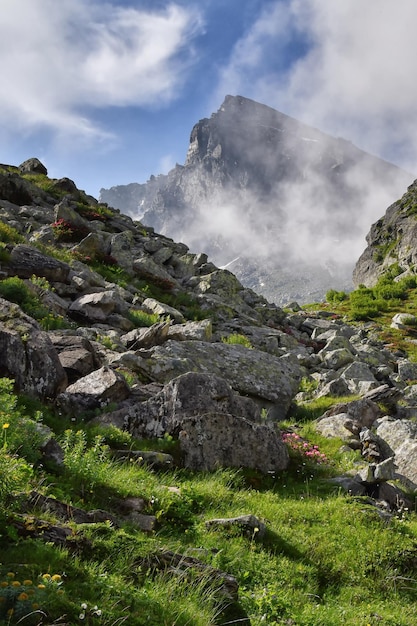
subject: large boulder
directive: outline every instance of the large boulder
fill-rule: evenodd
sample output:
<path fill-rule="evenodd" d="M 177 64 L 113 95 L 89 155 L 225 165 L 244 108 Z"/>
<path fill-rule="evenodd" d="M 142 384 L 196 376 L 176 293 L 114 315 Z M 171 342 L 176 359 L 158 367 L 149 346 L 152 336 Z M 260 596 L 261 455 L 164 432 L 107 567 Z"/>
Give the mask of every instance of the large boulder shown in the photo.
<path fill-rule="evenodd" d="M 157 382 L 165 383 L 182 374 L 189 372 L 211 373 L 224 379 L 230 386 L 241 394 L 248 396 L 271 408 L 270 414 L 275 418 L 282 419 L 286 416 L 292 401 L 297 392 L 301 376 L 301 370 L 296 357 L 287 356 L 279 357 L 239 345 L 220 343 L 210 343 L 199 341 L 188 341 L 178 342 L 170 340 L 154 349 L 150 355 L 146 355 L 142 360 L 143 372 Z"/>
<path fill-rule="evenodd" d="M 43 399 L 52 398 L 66 387 L 67 381 L 67 376 L 61 364 L 57 353 L 47 333 L 41 330 L 38 324 L 21 310 L 17 305 L 0 298 L 0 376 L 8 377 L 15 380 L 16 389 L 31 396 Z"/>
<path fill-rule="evenodd" d="M 123 376 L 109 367 L 105 366 L 85 376 L 74 383 L 68 386 L 66 390 L 57 397 L 57 402 L 59 406 L 65 413 L 69 414 L 80 415 L 80 413 L 97 409 L 103 409 L 112 403 L 119 403 L 127 398 L 130 392 L 127 384 Z"/>
<path fill-rule="evenodd" d="M 9 273 L 24 278 L 29 278 L 33 275 L 44 277 L 52 282 L 68 282 L 71 269 L 69 265 L 42 253 L 35 248 L 24 244 L 18 244 L 12 250 L 9 263 Z"/>
<path fill-rule="evenodd" d="M 260 422 L 260 411 L 256 404 L 249 399 L 238 395 L 222 378 L 211 374 L 195 373 L 189 372 L 171 381 L 157 394 L 145 402 L 116 412 L 105 417 L 119 424 L 123 419 L 124 425 L 135 437 L 161 437 L 168 434 L 178 439 L 185 467 L 196 470 L 212 470 L 219 466 L 238 467 L 250 467 L 266 473 L 280 471 L 288 466 L 288 453 L 278 430 L 271 423 Z"/>

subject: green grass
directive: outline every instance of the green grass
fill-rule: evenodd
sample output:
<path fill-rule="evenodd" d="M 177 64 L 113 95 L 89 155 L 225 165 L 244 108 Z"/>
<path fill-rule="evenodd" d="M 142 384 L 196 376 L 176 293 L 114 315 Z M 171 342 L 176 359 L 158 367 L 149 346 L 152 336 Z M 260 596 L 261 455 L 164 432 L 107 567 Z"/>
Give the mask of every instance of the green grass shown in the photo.
<path fill-rule="evenodd" d="M 253 347 L 250 341 L 245 335 L 235 332 L 230 335 L 226 337 L 222 337 L 221 341 L 224 343 L 231 345 L 242 345 L 248 349 L 252 349 Z"/>
<path fill-rule="evenodd" d="M 294 623 L 298 626 L 370 625 L 405 626 L 413 623 L 417 607 L 417 520 L 414 512 L 386 523 L 364 498 L 352 498 L 339 491 L 328 479 L 354 466 L 358 453 L 340 452 L 341 441 L 323 438 L 316 433 L 312 420 L 333 402 L 324 398 L 295 413 L 284 426 L 293 430 L 296 421 L 298 434 L 325 454 L 329 463 L 316 464 L 301 453 L 292 454 L 289 468 L 274 478 L 249 471 L 222 469 L 209 473 L 180 470 L 158 473 L 140 464 L 112 460 L 109 446 L 140 449 L 145 442 L 150 448 L 168 450 L 173 441 L 138 442 L 118 429 L 60 422 L 61 418 L 31 399 L 14 397 L 10 381 L 3 380 L 0 389 L 0 416 L 5 427 L 0 445 L 0 551 L 0 581 L 8 585 L 3 594 L 14 594 L 6 576 L 11 571 L 22 584 L 18 591 L 25 593 L 31 588 L 27 581 L 43 584 L 43 574 L 62 576 L 35 594 L 41 609 L 50 617 L 42 623 L 51 624 L 64 616 L 69 623 L 146 625 L 207 626 L 242 618 L 242 613 L 227 614 L 211 578 L 190 568 L 181 574 L 160 572 L 151 567 L 152 556 L 161 548 L 196 557 L 209 566 L 231 574 L 238 580 L 241 611 L 247 613 L 253 626 Z M 118 528 L 106 523 L 77 525 L 69 523 L 77 533 L 67 547 L 59 547 L 34 539 L 17 537 L 11 522 L 20 505 L 16 494 L 35 489 L 65 502 L 89 510 L 99 507 L 118 515 L 118 500 L 126 496 L 144 499 L 144 513 L 157 517 L 157 531 L 146 535 L 127 522 Z M 35 417 L 53 427 L 67 454 L 63 471 L 51 474 L 39 464 L 29 465 L 30 450 L 23 456 L 24 422 Z M 229 517 L 252 513 L 268 525 L 263 541 L 228 530 L 208 530 L 204 522 L 215 517 Z M 58 522 L 51 513 L 34 512 L 47 522 Z M 37 441 L 26 436 L 25 445 L 34 450 Z M 24 600 L 15 601 L 17 612 L 27 606 Z"/>

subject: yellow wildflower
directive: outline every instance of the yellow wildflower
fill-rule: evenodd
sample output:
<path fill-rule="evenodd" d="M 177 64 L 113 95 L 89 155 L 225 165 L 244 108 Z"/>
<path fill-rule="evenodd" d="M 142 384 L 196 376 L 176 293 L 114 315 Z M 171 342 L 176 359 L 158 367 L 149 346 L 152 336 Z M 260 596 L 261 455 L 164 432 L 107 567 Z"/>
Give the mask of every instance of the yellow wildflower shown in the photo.
<path fill-rule="evenodd" d="M 61 575 L 57 574 L 55 574 L 51 577 L 52 581 L 56 582 L 60 582 L 62 579 Z"/>
<path fill-rule="evenodd" d="M 26 586 L 31 586 L 33 584 L 32 580 L 28 579 L 27 579 L 23 581 L 23 585 Z"/>
<path fill-rule="evenodd" d="M 20 587 L 21 585 L 21 583 L 17 580 L 16 580 L 12 582 L 12 586 L 15 587 Z"/>
<path fill-rule="evenodd" d="M 42 576 L 43 579 L 47 580 L 51 579 L 51 575 L 48 573 L 44 574 Z"/>
<path fill-rule="evenodd" d="M 9 428 L 10 424 L 8 423 L 4 423 L 2 427 L 4 429 L 5 429 Z"/>
<path fill-rule="evenodd" d="M 17 600 L 24 601 L 28 600 L 29 598 L 28 594 L 27 594 L 24 592 L 21 592 L 17 598 Z"/>
<path fill-rule="evenodd" d="M 3 581 L 0 583 L 0 587 L 4 588 L 9 586 L 8 585 L 9 583 L 5 581 Z"/>
<path fill-rule="evenodd" d="M 33 610 L 37 610 L 39 608 L 39 604 L 35 603 L 33 603 L 32 606 Z"/>
<path fill-rule="evenodd" d="M 15 573 L 13 572 L 8 572 L 7 575 L 7 577 L 12 578 L 16 577 L 15 576 Z"/>
<path fill-rule="evenodd" d="M 46 589 L 46 586 L 43 584 L 38 584 L 37 587 L 39 589 Z"/>

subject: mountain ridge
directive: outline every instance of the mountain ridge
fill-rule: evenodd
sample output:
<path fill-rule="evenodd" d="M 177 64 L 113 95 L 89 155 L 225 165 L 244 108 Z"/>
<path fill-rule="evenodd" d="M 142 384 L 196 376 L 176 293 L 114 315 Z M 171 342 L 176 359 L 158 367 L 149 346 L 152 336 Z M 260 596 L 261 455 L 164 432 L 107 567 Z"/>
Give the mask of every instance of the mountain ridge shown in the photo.
<path fill-rule="evenodd" d="M 370 225 L 401 192 L 412 177 L 399 168 L 361 150 L 346 140 L 327 135 L 267 106 L 240 96 L 227 96 L 217 112 L 193 125 L 184 165 L 176 165 L 168 174 L 153 177 L 143 185 L 116 186 L 100 192 L 100 198 L 138 218 L 158 231 L 185 242 L 192 249 L 206 251 L 218 266 L 224 266 L 237 258 L 233 271 L 244 284 L 280 304 L 294 299 L 301 302 L 319 300 L 330 287 L 352 289 L 352 269 L 363 248 L 362 241 Z M 124 189 L 129 199 L 124 203 Z"/>

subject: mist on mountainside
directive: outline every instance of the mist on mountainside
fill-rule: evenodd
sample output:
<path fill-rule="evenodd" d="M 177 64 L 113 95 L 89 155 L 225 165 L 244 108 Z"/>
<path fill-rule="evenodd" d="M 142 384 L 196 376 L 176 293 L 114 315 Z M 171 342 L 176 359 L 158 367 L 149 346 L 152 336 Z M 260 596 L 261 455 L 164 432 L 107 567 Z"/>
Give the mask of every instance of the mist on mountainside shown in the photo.
<path fill-rule="evenodd" d="M 370 227 L 403 192 L 413 177 L 393 165 L 366 153 L 344 139 L 332 137 L 268 107 L 239 96 L 227 96 L 218 112 L 196 124 L 191 133 L 190 144 L 184 166 L 178 165 L 165 176 L 154 177 L 145 185 L 118 187 L 101 191 L 101 198 L 172 238 L 186 243 L 193 252 L 206 252 L 214 263 L 231 270 L 244 284 L 279 304 L 295 299 L 301 303 L 321 299 L 329 288 L 348 290 L 352 288 L 352 270 L 365 246 L 365 237 Z"/>

